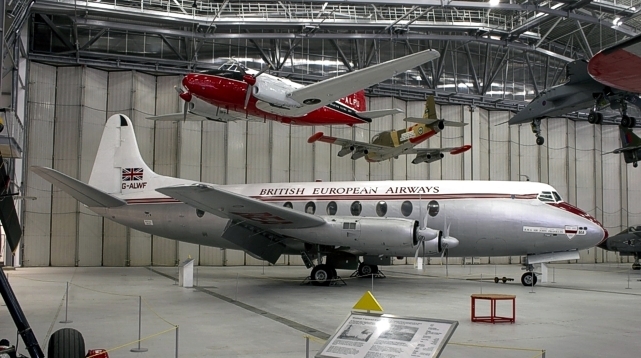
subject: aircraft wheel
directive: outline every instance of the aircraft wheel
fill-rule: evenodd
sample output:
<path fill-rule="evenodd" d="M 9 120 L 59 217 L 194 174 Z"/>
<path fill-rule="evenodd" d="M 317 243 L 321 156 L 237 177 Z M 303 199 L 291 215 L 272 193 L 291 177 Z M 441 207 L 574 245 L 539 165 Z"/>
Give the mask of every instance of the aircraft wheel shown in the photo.
<path fill-rule="evenodd" d="M 624 127 L 629 128 L 631 123 L 631 118 L 629 116 L 625 115 L 623 115 L 621 121 L 621 126 Z"/>
<path fill-rule="evenodd" d="M 588 122 L 591 124 L 595 124 L 597 120 L 597 113 L 591 110 L 588 116 Z"/>
<path fill-rule="evenodd" d="M 78 331 L 72 328 L 62 328 L 55 332 L 54 332 L 49 341 L 48 346 L 48 352 L 47 357 L 54 358 L 85 358 L 85 343 L 82 334 Z"/>
<path fill-rule="evenodd" d="M 527 272 L 523 274 L 521 278 L 521 281 L 524 286 L 528 286 L 528 287 L 536 285 L 537 281 L 538 280 L 536 275 L 532 272 Z"/>
<path fill-rule="evenodd" d="M 636 162 L 634 162 L 633 165 L 634 168 L 637 168 L 638 167 L 638 163 Z"/>
<path fill-rule="evenodd" d="M 495 283 L 498 283 L 499 282 L 499 278 L 497 277 L 495 277 L 494 280 Z"/>
<path fill-rule="evenodd" d="M 628 128 L 632 128 L 636 126 L 636 118 L 632 117 L 630 117 L 630 124 Z"/>
<path fill-rule="evenodd" d="M 641 264 L 637 263 L 633 263 L 635 264 L 632 264 L 632 270 L 641 270 Z"/>
<path fill-rule="evenodd" d="M 539 145 L 543 145 L 545 141 L 544 139 L 545 138 L 541 136 L 537 136 L 536 140 L 536 144 Z"/>
<path fill-rule="evenodd" d="M 329 286 L 332 279 L 336 277 L 336 273 L 335 269 L 330 266 L 325 264 L 315 266 L 312 270 L 311 275 L 311 281 L 313 285 L 320 286 Z"/>
<path fill-rule="evenodd" d="M 360 264 L 358 268 L 358 272 L 359 276 L 370 276 L 378 273 L 378 266 L 376 265 Z"/>
<path fill-rule="evenodd" d="M 601 124 L 603 120 L 603 114 L 597 112 L 596 115 L 596 124 Z"/>

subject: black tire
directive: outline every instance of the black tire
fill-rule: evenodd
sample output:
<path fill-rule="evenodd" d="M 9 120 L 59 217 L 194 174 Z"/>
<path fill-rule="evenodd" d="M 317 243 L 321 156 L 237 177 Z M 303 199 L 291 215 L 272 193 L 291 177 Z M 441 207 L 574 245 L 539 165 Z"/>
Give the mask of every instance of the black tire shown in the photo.
<path fill-rule="evenodd" d="M 312 270 L 311 275 L 311 281 L 313 285 L 320 286 L 329 286 L 332 279 L 336 276 L 336 272 L 334 268 L 325 264 L 315 266 Z"/>
<path fill-rule="evenodd" d="M 603 114 L 601 113 L 596 113 L 596 124 L 601 124 L 603 120 Z"/>
<path fill-rule="evenodd" d="M 636 125 L 636 118 L 634 117 L 630 117 L 630 126 L 627 128 L 634 128 Z"/>
<path fill-rule="evenodd" d="M 495 277 L 494 280 L 495 283 L 498 283 L 499 282 L 499 278 L 497 277 Z"/>
<path fill-rule="evenodd" d="M 621 126 L 624 127 L 629 128 L 631 123 L 631 118 L 629 116 L 625 115 L 623 115 L 621 119 Z"/>
<path fill-rule="evenodd" d="M 507 282 L 507 278 L 505 277 L 503 277 L 502 280 L 503 283 L 506 283 Z"/>
<path fill-rule="evenodd" d="M 538 281 L 537 277 L 534 273 L 530 272 L 527 272 L 522 275 L 521 280 L 521 281 L 524 286 L 530 287 L 536 285 L 537 281 Z"/>
<path fill-rule="evenodd" d="M 537 136 L 536 140 L 536 144 L 540 146 L 541 145 L 543 145 L 545 141 L 544 139 L 545 138 L 541 136 Z"/>
<path fill-rule="evenodd" d="M 639 264 L 633 264 L 632 266 L 632 270 L 641 270 L 641 265 Z"/>
<path fill-rule="evenodd" d="M 634 168 L 637 168 L 638 166 L 638 162 L 634 162 L 633 165 Z"/>
<path fill-rule="evenodd" d="M 597 120 L 597 113 L 592 111 L 591 110 L 588 116 L 588 119 L 587 119 L 590 124 L 595 124 Z"/>
<path fill-rule="evenodd" d="M 47 358 L 85 358 L 85 343 L 82 334 L 78 331 L 72 328 L 63 328 L 53 333 L 48 343 L 48 351 Z"/>
<path fill-rule="evenodd" d="M 378 266 L 374 265 L 360 264 L 358 268 L 358 272 L 359 276 L 367 276 L 367 277 L 378 273 Z"/>

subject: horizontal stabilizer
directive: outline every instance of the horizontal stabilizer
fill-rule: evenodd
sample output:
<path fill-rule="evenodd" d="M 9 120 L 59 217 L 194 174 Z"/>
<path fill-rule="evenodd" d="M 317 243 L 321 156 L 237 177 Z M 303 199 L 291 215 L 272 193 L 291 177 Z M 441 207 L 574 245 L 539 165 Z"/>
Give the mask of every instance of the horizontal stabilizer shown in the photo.
<path fill-rule="evenodd" d="M 102 191 L 79 181 L 60 172 L 50 168 L 35 166 L 30 169 L 38 175 L 70 195 L 80 202 L 90 207 L 116 207 L 126 205 L 126 202 Z"/>
<path fill-rule="evenodd" d="M 408 117 L 404 119 L 406 122 L 410 122 L 428 125 L 430 125 L 438 121 L 441 121 L 438 119 L 422 118 L 414 117 Z M 458 127 L 462 127 L 466 125 L 467 125 L 467 123 L 457 122 L 445 120 L 442 120 L 442 121 L 445 126 Z"/>
<path fill-rule="evenodd" d="M 199 184 L 195 185 L 169 186 L 155 189 L 159 192 L 183 202 L 193 207 L 207 212 L 217 216 L 247 223 L 253 226 L 270 229 L 285 228 L 290 229 L 316 227 L 327 223 L 321 217 L 292 210 L 285 207 L 268 203 L 239 194 L 228 191 L 212 185 Z"/>
<path fill-rule="evenodd" d="M 194 114 L 188 112 L 185 119 L 183 113 L 177 113 L 155 116 L 151 116 L 145 118 L 156 121 L 175 121 L 173 122 L 180 121 L 203 121 L 207 119 L 202 116 Z"/>
<path fill-rule="evenodd" d="M 372 118 L 377 118 L 389 115 L 393 115 L 404 112 L 400 109 L 397 108 L 393 109 L 374 110 L 368 111 L 358 112 L 359 117 Z"/>

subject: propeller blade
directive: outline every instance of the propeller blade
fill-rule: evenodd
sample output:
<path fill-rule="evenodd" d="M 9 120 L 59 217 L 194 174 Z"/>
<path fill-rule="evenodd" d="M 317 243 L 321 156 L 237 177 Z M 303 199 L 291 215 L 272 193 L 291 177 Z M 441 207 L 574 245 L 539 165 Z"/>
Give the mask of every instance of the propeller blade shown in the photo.
<path fill-rule="evenodd" d="M 255 78 L 259 76 L 268 70 L 271 69 L 271 65 L 269 63 L 265 68 L 261 69 L 257 74 L 253 76 Z"/>
<path fill-rule="evenodd" d="M 183 89 L 177 86 L 174 86 L 175 91 L 179 94 L 179 95 L 183 93 L 184 91 Z"/>
<path fill-rule="evenodd" d="M 248 105 L 249 99 L 250 101 L 251 94 L 253 90 L 253 86 L 249 84 L 248 85 L 246 90 L 246 94 L 244 102 L 244 109 L 246 109 Z"/>
<path fill-rule="evenodd" d="M 184 100 L 183 111 L 183 122 L 186 122 L 186 119 L 189 107 L 189 103 L 185 101 Z"/>

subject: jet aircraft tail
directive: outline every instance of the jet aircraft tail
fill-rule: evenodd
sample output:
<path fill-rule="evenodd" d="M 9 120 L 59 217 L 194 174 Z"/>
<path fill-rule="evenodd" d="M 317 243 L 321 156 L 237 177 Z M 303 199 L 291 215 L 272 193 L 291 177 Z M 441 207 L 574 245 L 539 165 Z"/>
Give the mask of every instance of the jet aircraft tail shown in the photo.
<path fill-rule="evenodd" d="M 641 138 L 640 138 L 629 128 L 623 126 L 619 126 L 620 134 L 621 141 L 623 148 L 630 147 L 637 147 L 641 146 Z"/>

